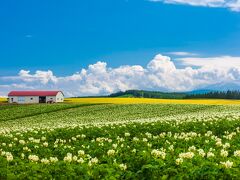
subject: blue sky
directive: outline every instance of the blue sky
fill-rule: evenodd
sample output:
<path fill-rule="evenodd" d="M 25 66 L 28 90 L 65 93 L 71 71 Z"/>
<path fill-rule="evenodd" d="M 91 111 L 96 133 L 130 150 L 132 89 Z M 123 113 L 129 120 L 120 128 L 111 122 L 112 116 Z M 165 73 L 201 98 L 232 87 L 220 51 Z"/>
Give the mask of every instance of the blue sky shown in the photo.
<path fill-rule="evenodd" d="M 33 73 L 38 70 L 44 72 L 50 70 L 57 77 L 69 76 L 81 71 L 83 68 L 87 69 L 90 64 L 94 64 L 98 61 L 106 62 L 108 67 L 117 68 L 123 65 L 139 65 L 145 68 L 149 62 L 155 55 L 160 54 L 170 56 L 177 67 L 181 67 L 185 64 L 178 59 L 183 58 L 188 58 L 196 55 L 200 58 L 211 58 L 227 56 L 232 57 L 240 57 L 240 13 L 238 8 L 240 3 L 236 0 L 235 4 L 231 4 L 228 0 L 223 4 L 219 3 L 220 0 L 216 0 L 216 4 L 203 0 L 173 0 L 154 2 L 146 0 L 77 0 L 65 1 L 54 0 L 50 1 L 44 0 L 9 0 L 0 2 L 0 58 L 1 62 L 0 69 L 0 85 L 7 85 L 19 82 L 9 82 L 2 77 L 17 76 L 20 70 L 30 71 Z M 171 52 L 188 52 L 185 55 Z M 188 65 L 194 68 L 195 63 Z"/>

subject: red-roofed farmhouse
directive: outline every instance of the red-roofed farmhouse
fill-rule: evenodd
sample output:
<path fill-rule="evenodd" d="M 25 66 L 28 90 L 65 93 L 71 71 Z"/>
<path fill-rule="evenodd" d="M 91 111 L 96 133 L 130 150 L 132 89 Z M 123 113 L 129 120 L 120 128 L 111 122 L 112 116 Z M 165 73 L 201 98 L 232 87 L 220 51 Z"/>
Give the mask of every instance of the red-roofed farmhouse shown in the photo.
<path fill-rule="evenodd" d="M 9 103 L 29 104 L 34 103 L 52 103 L 63 102 L 64 100 L 64 93 L 63 95 L 62 91 L 11 91 L 8 95 L 8 99 Z"/>

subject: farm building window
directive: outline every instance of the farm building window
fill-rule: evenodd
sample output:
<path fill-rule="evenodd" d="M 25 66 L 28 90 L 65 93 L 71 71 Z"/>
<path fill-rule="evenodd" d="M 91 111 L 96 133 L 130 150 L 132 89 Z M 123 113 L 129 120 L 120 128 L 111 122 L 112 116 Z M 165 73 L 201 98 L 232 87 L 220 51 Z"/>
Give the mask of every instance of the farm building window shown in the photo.
<path fill-rule="evenodd" d="M 29 98 L 32 100 L 33 100 L 33 98 Z"/>
<path fill-rule="evenodd" d="M 25 97 L 18 97 L 18 102 L 25 102 Z"/>

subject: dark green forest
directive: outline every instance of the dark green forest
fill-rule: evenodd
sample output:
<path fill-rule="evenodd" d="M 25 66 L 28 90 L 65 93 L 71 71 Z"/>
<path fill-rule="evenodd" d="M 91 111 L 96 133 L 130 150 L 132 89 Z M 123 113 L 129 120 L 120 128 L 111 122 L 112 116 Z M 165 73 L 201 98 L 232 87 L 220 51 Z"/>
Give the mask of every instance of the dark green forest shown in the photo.
<path fill-rule="evenodd" d="M 202 94 L 188 94 L 184 97 L 187 99 L 203 98 L 210 99 L 240 99 L 240 91 L 232 91 L 228 90 L 230 91 L 215 91 Z"/>

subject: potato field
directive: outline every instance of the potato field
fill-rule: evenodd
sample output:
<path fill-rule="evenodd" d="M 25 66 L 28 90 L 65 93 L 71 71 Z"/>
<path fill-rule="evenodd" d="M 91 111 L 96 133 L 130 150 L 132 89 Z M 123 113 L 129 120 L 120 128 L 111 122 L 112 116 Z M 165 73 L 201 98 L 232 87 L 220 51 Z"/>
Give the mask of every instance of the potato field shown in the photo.
<path fill-rule="evenodd" d="M 0 105 L 0 179 L 238 179 L 240 172 L 240 105 L 198 105 L 176 104 L 114 104 L 68 104 L 39 105 Z"/>

